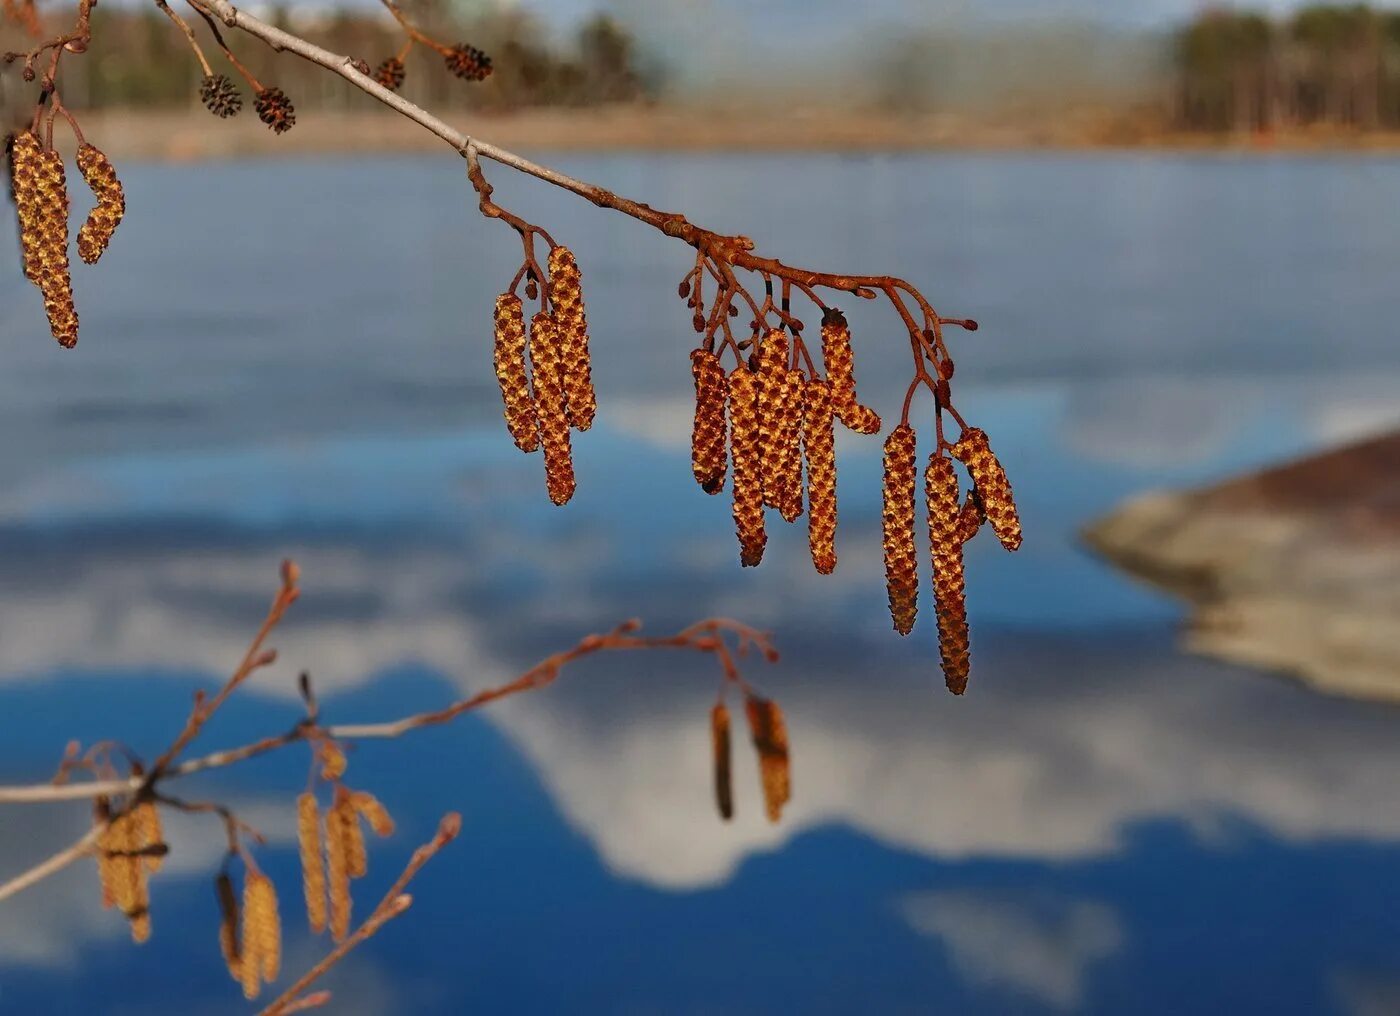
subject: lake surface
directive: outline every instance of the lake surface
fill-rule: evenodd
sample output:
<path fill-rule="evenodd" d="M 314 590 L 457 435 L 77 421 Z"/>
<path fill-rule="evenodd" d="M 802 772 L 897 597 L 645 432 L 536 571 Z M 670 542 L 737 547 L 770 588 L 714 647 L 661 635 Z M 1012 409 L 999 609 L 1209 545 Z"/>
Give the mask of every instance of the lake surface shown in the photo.
<path fill-rule="evenodd" d="M 283 555 L 302 563 L 305 595 L 274 639 L 282 660 L 235 699 L 197 745 L 212 751 L 284 729 L 296 720 L 295 673 L 311 671 L 330 722 L 388 719 L 497 684 L 582 635 L 640 615 L 655 634 L 719 613 L 773 629 L 784 660 L 744 671 L 786 710 L 794 750 L 794 799 L 781 825 L 764 822 L 752 758 L 739 737 L 736 821 L 720 823 L 711 804 L 708 716 L 716 685 L 711 661 L 651 654 L 590 660 L 546 690 L 399 741 L 362 744 L 346 778 L 379 796 L 400 821 L 355 895 L 363 915 L 447 809 L 463 813 L 464 835 L 415 880 L 415 905 L 329 978 L 340 1013 L 1396 1012 L 1400 1001 L 1400 711 L 1319 697 L 1280 679 L 1184 656 L 1173 647 L 1180 609 L 1085 555 L 1079 527 L 1136 491 L 1208 481 L 1400 422 L 1400 164 L 1393 160 L 926 155 L 903 157 L 574 157 L 562 167 L 815 268 L 906 274 L 947 314 L 977 316 L 983 330 L 954 337 L 959 407 L 990 432 L 1017 488 L 1028 538 L 1017 556 L 980 539 L 969 556 L 974 675 L 965 701 L 943 692 L 930 609 L 908 641 L 889 630 L 879 551 L 879 439 L 840 435 L 840 570 L 828 579 L 811 572 L 804 529 L 775 522 L 764 566 L 740 570 L 726 500 L 702 495 L 689 476 L 689 312 L 674 298 L 687 250 L 641 227 L 498 169 L 498 197 L 573 246 L 585 271 L 600 422 L 574 441 L 580 491 L 565 510 L 547 503 L 539 457 L 519 455 L 504 432 L 490 362 L 490 307 L 516 267 L 514 234 L 480 218 L 454 159 L 126 167 L 129 215 L 101 267 L 75 266 L 84 333 L 76 354 L 55 348 L 10 243 L 0 243 L 0 783 L 49 779 L 68 739 L 118 738 L 149 758 L 180 728 L 191 694 L 231 670 L 264 613 Z M 189 1014 L 247 1011 L 219 959 L 213 889 L 223 831 L 197 815 L 168 820 L 172 854 L 153 888 L 154 939 L 136 949 L 84 863 L 0 907 L 0 1012 Z M 301 748 L 182 784 L 184 797 L 228 801 L 269 836 L 258 857 L 280 886 L 292 973 L 325 951 L 304 932 L 290 807 L 308 765 Z M 889 310 L 850 302 L 863 392 L 889 418 L 903 392 L 908 348 Z M 0 811 L 0 872 L 18 871 L 82 833 L 82 804 Z"/>

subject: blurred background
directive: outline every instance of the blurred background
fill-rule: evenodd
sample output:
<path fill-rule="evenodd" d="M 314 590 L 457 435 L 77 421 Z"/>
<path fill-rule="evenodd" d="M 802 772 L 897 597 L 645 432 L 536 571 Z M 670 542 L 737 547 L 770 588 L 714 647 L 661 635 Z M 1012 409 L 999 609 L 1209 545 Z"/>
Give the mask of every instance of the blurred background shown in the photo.
<path fill-rule="evenodd" d="M 479 216 L 459 159 L 318 71 L 233 38 L 252 69 L 298 104 L 298 127 L 276 139 L 250 115 L 218 122 L 197 105 L 198 68 L 166 20 L 136 4 L 102 3 L 93 51 L 65 63 L 65 96 L 123 176 L 129 211 L 100 267 L 74 266 L 83 337 L 76 353 L 56 348 L 13 244 L 0 242 L 0 783 L 48 780 L 68 740 L 117 737 L 149 756 L 170 742 L 190 699 L 231 670 L 264 614 L 284 555 L 302 563 L 304 595 L 275 639 L 282 660 L 239 695 L 199 741 L 208 750 L 283 730 L 298 718 L 295 673 L 310 670 L 330 722 L 389 719 L 499 683 L 583 635 L 637 615 L 657 634 L 716 613 L 772 629 L 784 659 L 744 673 L 785 708 L 792 742 L 795 796 L 780 825 L 763 820 L 756 768 L 740 742 L 736 820 L 721 823 L 710 799 L 710 661 L 650 654 L 588 661 L 551 689 L 352 756 L 348 780 L 380 797 L 400 821 L 356 891 L 364 914 L 446 809 L 462 811 L 465 834 L 414 882 L 415 906 L 330 977 L 337 1013 L 1223 1012 L 1400 1013 L 1400 654 L 1394 432 L 1400 425 L 1400 161 L 1400 14 L 1377 7 L 1197 11 L 1190 5 L 765 2 L 410 4 L 425 27 L 490 51 L 496 74 L 470 88 L 414 52 L 403 92 L 484 137 L 812 268 L 905 275 L 947 315 L 978 318 L 977 334 L 951 333 L 958 407 L 991 437 L 1016 487 L 1028 539 L 1014 557 L 984 536 L 969 549 L 973 684 L 964 701 L 943 692 L 930 600 L 911 639 L 890 631 L 880 559 L 880 439 L 840 434 L 838 573 L 812 573 L 804 528 L 773 521 L 764 566 L 740 570 L 726 497 L 705 497 L 689 472 L 691 313 L 674 296 L 689 252 L 656 232 L 488 164 L 498 198 L 574 248 L 585 275 L 599 422 L 573 442 L 580 490 L 567 509 L 548 504 L 539 460 L 510 445 L 491 368 L 491 307 L 519 263 L 514 234 Z M 0 1012 L 246 1012 L 218 954 L 214 886 L 223 830 L 197 816 L 169 820 L 172 854 L 153 886 L 154 938 L 138 949 L 82 864 L 0 906 Z M 291 972 L 321 955 L 300 914 L 293 806 L 308 760 L 295 749 L 189 782 L 182 794 L 230 802 L 270 840 L 258 855 L 281 889 Z M 905 335 L 889 308 L 848 301 L 863 396 L 891 420 L 907 382 Z M 393 25 L 368 2 L 273 10 L 294 29 L 375 64 L 399 48 Z M 90 815 L 67 804 L 0 810 L 0 872 L 19 871 L 81 834 Z M 0 79 L 11 112 L 34 100 L 12 67 Z M 1152 580 L 1149 586 L 1087 549 L 1084 534 Z M 1283 478 L 1254 471 L 1321 453 Z"/>

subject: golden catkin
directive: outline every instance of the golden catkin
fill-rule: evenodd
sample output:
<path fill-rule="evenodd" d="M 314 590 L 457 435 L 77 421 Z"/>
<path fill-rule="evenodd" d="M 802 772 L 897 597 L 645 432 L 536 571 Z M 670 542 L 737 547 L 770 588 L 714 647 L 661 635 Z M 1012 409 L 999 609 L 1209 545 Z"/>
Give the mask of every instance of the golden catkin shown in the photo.
<path fill-rule="evenodd" d="M 746 712 L 752 739 L 758 756 L 761 785 L 769 821 L 776 822 L 780 819 L 782 808 L 791 798 L 791 779 L 788 738 L 782 713 L 776 702 L 751 696 L 746 699 Z"/>
<path fill-rule="evenodd" d="M 94 806 L 94 822 L 102 827 L 96 843 L 95 856 L 101 890 L 101 904 L 104 909 L 109 909 L 116 905 L 118 888 L 118 866 L 113 855 L 114 845 L 113 829 L 110 822 L 111 810 L 107 798 L 98 798 Z"/>
<path fill-rule="evenodd" d="M 576 488 L 564 387 L 562 354 L 559 328 L 550 316 L 540 313 L 532 319 L 529 345 L 535 393 L 539 418 L 539 431 L 544 454 L 548 495 L 555 505 L 565 505 L 571 498 Z"/>
<path fill-rule="evenodd" d="M 962 524 L 958 482 L 953 461 L 936 453 L 931 457 L 925 472 L 925 491 L 941 661 L 948 689 L 959 696 L 966 690 L 969 673 L 969 643 L 965 602 Z"/>
<path fill-rule="evenodd" d="M 242 981 L 242 952 L 239 940 L 239 907 L 232 880 L 227 872 L 221 872 L 216 879 L 216 894 L 220 911 L 219 941 L 222 954 L 231 977 L 236 981 Z"/>
<path fill-rule="evenodd" d="M 322 740 L 319 744 L 317 750 L 317 756 L 321 764 L 321 778 L 328 781 L 339 780 L 344 774 L 348 765 L 348 761 L 343 750 L 334 742 L 327 740 Z"/>
<path fill-rule="evenodd" d="M 108 853 L 112 883 L 112 895 L 116 905 L 130 921 L 133 937 L 139 942 L 149 936 L 150 928 L 148 915 L 149 899 L 145 869 L 141 855 L 141 827 L 134 811 L 120 815 L 110 822 L 102 849 Z"/>
<path fill-rule="evenodd" d="M 157 807 L 153 801 L 142 801 L 135 811 L 135 816 L 140 832 L 140 844 L 143 849 L 163 847 L 164 841 L 162 825 Z M 164 857 L 161 853 L 149 853 L 143 858 L 146 869 L 151 872 L 158 872 L 163 865 Z"/>
<path fill-rule="evenodd" d="M 33 132 L 25 131 L 15 137 L 11 153 L 12 190 L 19 222 L 24 275 L 39 286 L 43 263 L 43 213 L 39 195 L 40 154 L 42 148 Z"/>
<path fill-rule="evenodd" d="M 784 390 L 786 386 L 790 345 L 786 333 L 779 329 L 773 329 L 763 336 L 758 345 L 757 362 L 757 390 L 760 443 L 760 468 L 764 506 L 777 507 L 780 485 L 781 452 L 780 441 Z"/>
<path fill-rule="evenodd" d="M 345 844 L 346 869 L 350 878 L 362 878 L 367 872 L 367 852 L 359 813 L 352 798 L 348 793 L 343 796 L 338 795 L 333 808 L 342 813 L 344 817 L 338 827 Z"/>
<path fill-rule="evenodd" d="M 716 804 L 721 818 L 727 821 L 733 817 L 732 756 L 730 713 L 723 702 L 718 702 L 713 708 L 711 716 L 711 727 Z"/>
<path fill-rule="evenodd" d="M 327 925 L 327 896 L 325 870 L 323 865 L 321 816 L 315 795 L 308 791 L 299 796 L 297 801 L 298 819 L 297 825 L 299 849 L 303 880 L 303 886 L 309 926 L 314 933 L 322 933 Z"/>
<path fill-rule="evenodd" d="M 358 815 L 364 818 L 374 832 L 381 837 L 391 836 L 395 828 L 395 823 L 387 810 L 377 798 L 366 792 L 356 792 L 351 795 L 351 801 Z"/>
<path fill-rule="evenodd" d="M 880 418 L 874 410 L 859 403 L 857 398 L 854 371 L 854 359 L 849 325 L 843 314 L 834 308 L 829 308 L 824 312 L 821 331 L 823 362 L 830 382 L 833 411 L 846 427 L 856 432 L 867 435 L 878 433 L 882 426 Z"/>
<path fill-rule="evenodd" d="M 691 353 L 691 359 L 696 399 L 692 435 L 692 469 L 697 482 L 708 494 L 718 494 L 723 488 L 727 466 L 727 422 L 725 406 L 728 393 L 727 377 L 717 355 L 699 347 Z"/>
<path fill-rule="evenodd" d="M 242 917 L 240 977 L 245 998 L 252 999 L 258 995 L 262 982 L 275 980 L 280 969 L 281 935 L 276 894 L 270 879 L 259 872 L 249 872 L 245 877 L 242 907 Z"/>
<path fill-rule="evenodd" d="M 40 266 L 37 280 L 42 292 L 52 335 L 64 348 L 72 348 L 78 341 L 78 317 L 74 304 L 69 266 L 68 249 L 69 232 L 68 225 L 69 204 L 63 160 L 56 151 L 40 151 L 38 158 L 39 248 Z"/>
<path fill-rule="evenodd" d="M 596 410 L 596 398 L 591 378 L 591 363 L 589 340 L 580 271 L 573 254 L 568 248 L 561 245 L 553 248 L 548 259 L 550 301 L 554 318 L 558 325 L 563 373 L 563 385 L 569 422 L 578 430 L 585 431 L 592 426 Z"/>
<path fill-rule="evenodd" d="M 960 510 L 958 529 L 960 541 L 966 543 L 973 539 L 979 531 L 984 520 L 981 507 L 978 501 L 975 490 L 969 490 Z"/>
<path fill-rule="evenodd" d="M 522 301 L 515 294 L 507 293 L 497 297 L 495 312 L 494 366 L 504 405 L 504 418 L 514 443 L 524 452 L 534 452 L 539 446 L 538 421 L 535 402 L 526 368 L 526 336 Z"/>
<path fill-rule="evenodd" d="M 814 566 L 820 574 L 832 574 L 837 562 L 834 541 L 837 523 L 836 466 L 834 446 L 834 431 L 829 382 L 821 379 L 810 379 L 805 384 L 805 408 L 803 424 L 803 443 L 807 469 L 808 530 L 810 551 Z"/>
<path fill-rule="evenodd" d="M 914 538 L 916 463 L 916 434 L 908 424 L 900 424 L 889 434 L 884 446 L 883 519 L 883 546 L 889 605 L 895 629 L 902 635 L 908 635 L 913 629 L 917 613 L 918 567 Z"/>
<path fill-rule="evenodd" d="M 108 157 L 93 145 L 84 143 L 77 150 L 76 162 L 85 180 L 97 199 L 97 203 L 80 229 L 78 239 L 78 250 L 83 262 L 95 264 L 106 249 L 125 212 L 125 201 L 123 188 Z"/>
<path fill-rule="evenodd" d="M 775 505 L 786 522 L 794 522 L 803 512 L 802 461 L 802 436 L 806 378 L 799 370 L 789 370 L 784 373 L 779 391 L 777 408 L 778 420 L 776 437 L 777 453 Z"/>
<path fill-rule="evenodd" d="M 1003 546 L 1012 551 L 1017 550 L 1022 542 L 1022 531 L 1010 484 L 1000 463 L 992 451 L 986 433 L 979 428 L 969 428 L 962 433 L 952 452 L 967 468 L 975 484 L 984 515 Z"/>
<path fill-rule="evenodd" d="M 348 855 L 350 841 L 346 826 L 357 822 L 354 812 L 339 806 L 339 801 L 325 812 L 325 837 L 330 913 L 329 924 L 334 941 L 338 943 L 344 940 L 349 930 L 352 902 L 350 892 L 350 859 Z"/>
<path fill-rule="evenodd" d="M 758 379 L 746 366 L 741 365 L 729 375 L 730 436 L 731 440 L 733 513 L 741 554 L 741 564 L 745 567 L 755 567 L 761 562 L 766 544 L 761 466 L 762 441 L 758 410 Z"/>

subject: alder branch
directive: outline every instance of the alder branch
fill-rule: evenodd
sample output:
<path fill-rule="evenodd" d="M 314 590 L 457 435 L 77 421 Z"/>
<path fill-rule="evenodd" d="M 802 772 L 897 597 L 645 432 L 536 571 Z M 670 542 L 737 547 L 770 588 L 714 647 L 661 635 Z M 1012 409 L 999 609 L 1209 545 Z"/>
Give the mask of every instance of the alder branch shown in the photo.
<path fill-rule="evenodd" d="M 74 843 L 68 847 L 52 855 L 43 861 L 0 885 L 0 903 L 57 873 L 76 861 L 92 852 L 103 830 L 102 826 L 94 826 Z"/>

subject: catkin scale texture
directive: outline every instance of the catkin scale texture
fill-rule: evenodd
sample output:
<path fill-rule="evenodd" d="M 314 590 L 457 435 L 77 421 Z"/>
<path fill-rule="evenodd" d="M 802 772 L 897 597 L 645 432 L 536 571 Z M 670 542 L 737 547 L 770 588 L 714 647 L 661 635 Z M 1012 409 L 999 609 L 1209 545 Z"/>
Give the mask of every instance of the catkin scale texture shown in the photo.
<path fill-rule="evenodd" d="M 821 331 L 823 361 L 831 387 L 831 399 L 834 412 L 844 425 L 855 432 L 867 435 L 878 433 L 882 425 L 878 413 L 858 402 L 854 372 L 854 359 L 849 324 L 841 312 L 832 308 L 824 312 Z"/>
<path fill-rule="evenodd" d="M 251 999 L 258 995 L 262 982 L 274 981 L 280 972 L 281 950 L 281 928 L 275 889 L 270 879 L 259 872 L 251 872 L 245 877 L 242 912 L 240 979 L 245 997 Z"/>
<path fill-rule="evenodd" d="M 591 357 L 580 271 L 572 251 L 561 245 L 553 248 L 548 259 L 550 303 L 558 329 L 563 371 L 562 380 L 569 422 L 578 430 L 585 431 L 591 427 L 596 413 L 596 397 L 591 378 Z"/>
<path fill-rule="evenodd" d="M 327 925 L 327 892 L 325 870 L 323 865 L 321 816 L 315 796 L 309 792 L 304 792 L 297 799 L 298 816 L 297 831 L 305 901 L 310 929 L 315 933 L 322 933 Z"/>
<path fill-rule="evenodd" d="M 12 189 L 19 221 L 24 275 L 39 286 L 43 262 L 43 212 L 39 194 L 40 144 L 33 133 L 26 131 L 15 136 L 11 154 Z"/>
<path fill-rule="evenodd" d="M 757 382 L 758 416 L 760 439 L 760 470 L 764 506 L 777 507 L 781 481 L 780 477 L 782 453 L 780 431 L 782 426 L 783 400 L 790 347 L 787 334 L 775 328 L 762 337 L 757 350 Z"/>
<path fill-rule="evenodd" d="M 560 330 L 553 318 L 541 312 L 532 319 L 530 338 L 530 352 L 541 442 L 544 451 L 547 491 L 554 504 L 564 506 L 571 498 L 576 488 L 572 459 L 569 420 L 566 407 Z"/>
<path fill-rule="evenodd" d="M 967 468 L 973 479 L 985 517 L 1003 546 L 1012 551 L 1017 550 L 1022 543 L 1022 531 L 1010 484 L 1000 463 L 990 447 L 987 435 L 979 428 L 968 428 L 960 437 L 952 452 Z"/>
<path fill-rule="evenodd" d="M 68 248 L 69 233 L 68 226 L 69 200 L 62 157 L 55 151 L 41 151 L 37 158 L 38 241 L 39 264 L 37 281 L 43 294 L 46 311 L 53 336 L 64 348 L 72 348 L 78 341 L 78 316 L 75 309 L 69 269 Z"/>
<path fill-rule="evenodd" d="M 539 427 L 535 401 L 527 374 L 524 311 L 522 302 L 515 294 L 505 293 L 497 298 L 495 311 L 494 350 L 494 368 L 503 399 L 505 422 L 516 446 L 527 454 L 539 448 Z"/>
<path fill-rule="evenodd" d="M 834 542 L 837 523 L 836 466 L 834 446 L 834 430 L 829 381 L 813 379 L 805 383 L 803 426 L 803 446 L 807 469 L 807 500 L 809 547 L 814 566 L 820 574 L 832 574 L 837 562 Z"/>
<path fill-rule="evenodd" d="M 123 188 L 110 161 L 105 154 L 90 144 L 83 144 L 78 148 L 76 160 L 79 170 L 98 201 L 78 233 L 78 250 L 84 263 L 96 264 L 106 249 L 125 212 L 125 201 Z"/>
<path fill-rule="evenodd" d="M 900 424 L 889 435 L 884 446 L 883 508 L 882 513 L 884 558 L 889 605 L 895 630 L 907 636 L 913 629 L 917 614 L 918 567 L 914 536 L 915 521 L 916 437 L 914 430 L 907 424 Z"/>
<path fill-rule="evenodd" d="M 965 602 L 962 523 L 958 481 L 953 461 L 936 453 L 931 457 L 925 472 L 925 492 L 941 660 L 947 686 L 955 695 L 966 691 L 969 673 L 969 644 Z"/>
<path fill-rule="evenodd" d="M 731 456 L 733 463 L 732 508 L 741 554 L 741 565 L 753 568 L 761 562 L 766 544 L 761 466 L 762 454 L 762 440 L 758 408 L 758 380 L 752 371 L 741 365 L 729 375 L 729 396 L 731 443 Z"/>
<path fill-rule="evenodd" d="M 733 817 L 732 760 L 731 723 L 728 708 L 722 701 L 714 706 L 711 716 L 711 728 L 716 804 L 721 818 L 727 821 Z"/>
<path fill-rule="evenodd" d="M 344 940 L 349 931 L 352 903 L 349 886 L 350 882 L 350 859 L 348 853 L 351 835 L 346 826 L 356 822 L 353 810 L 342 806 L 339 799 L 327 810 L 325 818 L 325 839 L 330 911 L 329 923 L 333 940 L 338 943 Z"/>
<path fill-rule="evenodd" d="M 783 372 L 777 399 L 776 452 L 777 450 L 775 505 L 786 522 L 794 522 L 803 512 L 802 463 L 802 435 L 806 377 L 796 369 Z"/>
<path fill-rule="evenodd" d="M 723 488 L 727 467 L 727 422 L 725 405 L 728 395 L 728 380 L 720 362 L 713 352 L 700 348 L 692 352 L 691 359 L 696 401 L 692 432 L 692 468 L 697 483 L 709 494 L 718 494 Z"/>
<path fill-rule="evenodd" d="M 771 822 L 779 821 L 782 809 L 791 798 L 791 775 L 788 738 L 782 713 L 777 704 L 773 701 L 751 696 L 746 699 L 746 713 L 752 739 L 758 757 L 761 787 L 765 803 L 766 814 Z"/>

